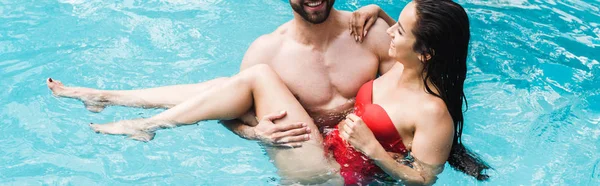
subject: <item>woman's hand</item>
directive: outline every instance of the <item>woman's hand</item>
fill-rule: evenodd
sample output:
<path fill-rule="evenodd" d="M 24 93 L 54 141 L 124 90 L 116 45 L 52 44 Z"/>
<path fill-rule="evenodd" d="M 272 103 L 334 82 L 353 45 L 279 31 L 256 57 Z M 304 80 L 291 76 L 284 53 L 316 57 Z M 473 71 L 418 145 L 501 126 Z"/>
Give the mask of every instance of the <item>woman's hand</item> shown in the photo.
<path fill-rule="evenodd" d="M 350 21 L 350 34 L 354 37 L 356 42 L 362 42 L 364 37 L 366 37 L 367 33 L 370 28 L 377 20 L 379 16 L 381 9 L 378 5 L 369 5 L 361 8 L 352 13 Z"/>
<path fill-rule="evenodd" d="M 346 118 L 345 122 L 340 129 L 340 136 L 346 141 L 353 147 L 368 157 L 371 157 L 371 154 L 377 149 L 378 145 L 382 148 L 372 132 L 364 122 L 361 118 L 354 114 L 349 114 Z"/>

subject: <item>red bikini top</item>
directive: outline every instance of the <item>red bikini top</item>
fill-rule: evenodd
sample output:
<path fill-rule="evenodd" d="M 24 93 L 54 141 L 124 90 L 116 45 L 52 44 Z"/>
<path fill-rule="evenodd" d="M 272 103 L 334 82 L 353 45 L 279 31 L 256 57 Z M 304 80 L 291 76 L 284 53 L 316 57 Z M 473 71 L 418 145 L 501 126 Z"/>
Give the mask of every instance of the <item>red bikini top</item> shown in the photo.
<path fill-rule="evenodd" d="M 364 122 L 371 130 L 374 134 L 376 138 L 384 148 L 388 151 L 392 151 L 396 152 L 399 151 L 402 153 L 406 153 L 407 151 L 398 132 L 386 111 L 379 105 L 372 103 L 373 80 L 372 80 L 362 85 L 356 97 L 355 106 L 355 114 L 360 117 Z"/>

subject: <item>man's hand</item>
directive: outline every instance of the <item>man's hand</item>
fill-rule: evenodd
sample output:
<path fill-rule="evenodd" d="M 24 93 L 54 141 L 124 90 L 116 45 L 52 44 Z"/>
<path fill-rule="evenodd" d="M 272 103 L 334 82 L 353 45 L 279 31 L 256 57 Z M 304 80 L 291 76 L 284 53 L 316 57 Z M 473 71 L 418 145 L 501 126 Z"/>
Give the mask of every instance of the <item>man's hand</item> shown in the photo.
<path fill-rule="evenodd" d="M 350 34 L 354 37 L 357 42 L 362 42 L 366 36 L 368 31 L 372 25 L 376 22 L 379 16 L 381 9 L 378 5 L 369 5 L 361 8 L 352 13 L 350 24 Z"/>
<path fill-rule="evenodd" d="M 281 147 L 294 148 L 301 147 L 303 142 L 310 140 L 310 128 L 308 128 L 306 123 L 299 122 L 295 123 L 286 123 L 274 124 L 273 121 L 284 118 L 287 114 L 284 110 L 279 113 L 275 113 L 264 116 L 259 122 L 254 129 L 255 135 L 259 141 L 267 145 L 275 147 Z"/>

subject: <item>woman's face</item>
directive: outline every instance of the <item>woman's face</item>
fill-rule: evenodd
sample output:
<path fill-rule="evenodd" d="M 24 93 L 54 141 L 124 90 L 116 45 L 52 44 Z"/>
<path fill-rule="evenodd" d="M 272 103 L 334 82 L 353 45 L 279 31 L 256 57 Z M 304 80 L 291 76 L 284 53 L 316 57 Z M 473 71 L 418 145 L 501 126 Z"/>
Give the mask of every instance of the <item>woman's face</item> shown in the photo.
<path fill-rule="evenodd" d="M 409 2 L 404 8 L 400 14 L 399 18 L 397 23 L 390 27 L 387 31 L 391 38 L 390 48 L 388 52 L 391 57 L 400 62 L 404 63 L 414 61 L 419 61 L 420 54 L 414 52 L 413 47 L 416 40 L 414 35 L 412 34 L 412 30 L 416 23 L 416 10 L 414 2 Z"/>

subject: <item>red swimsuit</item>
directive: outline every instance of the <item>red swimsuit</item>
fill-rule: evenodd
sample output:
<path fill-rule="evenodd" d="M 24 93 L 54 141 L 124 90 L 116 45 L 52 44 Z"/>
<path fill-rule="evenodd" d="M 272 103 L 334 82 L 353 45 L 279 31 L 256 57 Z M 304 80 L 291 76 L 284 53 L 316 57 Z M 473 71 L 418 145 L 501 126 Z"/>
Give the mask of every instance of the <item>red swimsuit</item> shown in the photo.
<path fill-rule="evenodd" d="M 407 151 L 398 132 L 390 118 L 384 109 L 380 106 L 376 104 L 372 104 L 372 99 L 373 79 L 363 85 L 359 90 L 356 98 L 355 107 L 355 114 L 362 118 L 364 122 L 372 131 L 376 138 L 386 151 L 405 154 Z M 344 179 L 346 185 L 365 185 L 373 181 L 375 174 L 385 174 L 374 162 L 345 143 L 341 138 L 337 127 L 326 135 L 324 140 L 325 148 L 331 151 L 335 159 L 341 166 L 340 174 Z"/>

